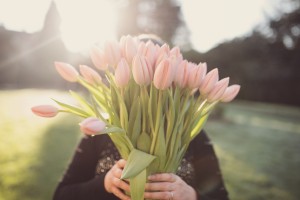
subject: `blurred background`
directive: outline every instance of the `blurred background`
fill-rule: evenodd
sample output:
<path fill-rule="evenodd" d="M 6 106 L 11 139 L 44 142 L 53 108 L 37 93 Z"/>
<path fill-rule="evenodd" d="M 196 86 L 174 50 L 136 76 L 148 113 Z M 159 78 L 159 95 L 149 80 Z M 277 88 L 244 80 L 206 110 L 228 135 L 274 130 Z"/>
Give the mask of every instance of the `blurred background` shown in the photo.
<path fill-rule="evenodd" d="M 183 1 L 175 0 L 56 0 L 0 0 L 0 190 L 0 200 L 29 199 L 51 199 L 54 189 L 70 160 L 78 142 L 82 136 L 75 124 L 81 120 L 64 114 L 52 119 L 42 119 L 35 116 L 29 111 L 32 106 L 47 103 L 53 104 L 52 98 L 64 101 L 72 101 L 65 90 L 71 89 L 78 90 L 78 85 L 66 82 L 58 75 L 53 66 L 54 61 L 61 61 L 69 63 L 76 67 L 80 64 L 92 65 L 88 53 L 89 48 L 94 44 L 102 45 L 107 40 L 118 39 L 123 35 L 137 35 L 143 33 L 153 33 L 158 35 L 172 46 L 176 45 L 181 48 L 185 58 L 196 63 L 207 62 L 209 70 L 218 66 L 221 78 L 230 76 L 230 84 L 240 84 L 242 88 L 236 100 L 229 104 L 219 105 L 207 123 L 205 128 L 211 138 L 221 166 L 226 186 L 232 199 L 283 199 L 292 200 L 300 199 L 300 178 L 299 174 L 300 164 L 300 31 L 300 0 L 254 0 L 250 1 L 228 0 L 224 1 L 218 0 L 187 0 Z"/>

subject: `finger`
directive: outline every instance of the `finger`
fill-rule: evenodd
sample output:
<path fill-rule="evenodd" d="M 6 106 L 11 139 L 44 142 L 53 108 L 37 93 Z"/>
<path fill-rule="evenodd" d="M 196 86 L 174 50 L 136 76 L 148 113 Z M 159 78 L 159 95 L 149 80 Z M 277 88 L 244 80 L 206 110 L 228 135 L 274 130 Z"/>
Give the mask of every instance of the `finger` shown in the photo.
<path fill-rule="evenodd" d="M 116 178 L 120 178 L 122 174 L 122 170 L 119 168 L 115 167 L 112 171 L 113 174 Z"/>
<path fill-rule="evenodd" d="M 130 187 L 129 184 L 122 180 L 117 178 L 114 178 L 113 181 L 113 183 L 116 187 L 126 191 L 130 191 Z"/>
<path fill-rule="evenodd" d="M 146 183 L 145 190 L 148 191 L 171 191 L 175 189 L 175 185 L 169 182 L 155 182 L 151 183 Z"/>
<path fill-rule="evenodd" d="M 122 159 L 121 159 L 117 162 L 117 166 L 122 169 L 124 168 L 126 164 L 126 160 Z"/>
<path fill-rule="evenodd" d="M 169 192 L 145 192 L 144 194 L 144 198 L 147 199 L 155 199 L 168 200 L 173 198 L 172 193 L 168 191 Z"/>
<path fill-rule="evenodd" d="M 130 197 L 125 194 L 119 189 L 115 187 L 112 188 L 112 193 L 120 199 L 125 200 L 130 200 Z"/>
<path fill-rule="evenodd" d="M 149 176 L 148 179 L 148 180 L 153 181 L 159 181 L 164 182 L 162 181 L 169 182 L 175 182 L 177 180 L 178 176 L 172 173 L 161 173 L 157 174 L 154 174 Z"/>

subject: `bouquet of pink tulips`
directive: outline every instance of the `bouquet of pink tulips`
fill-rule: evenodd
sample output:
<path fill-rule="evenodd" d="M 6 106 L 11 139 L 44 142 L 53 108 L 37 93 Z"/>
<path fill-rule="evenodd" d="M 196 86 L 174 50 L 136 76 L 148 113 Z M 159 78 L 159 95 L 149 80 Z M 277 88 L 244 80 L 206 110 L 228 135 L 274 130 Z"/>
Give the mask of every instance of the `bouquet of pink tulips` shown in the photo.
<path fill-rule="evenodd" d="M 160 46 L 150 41 L 144 42 L 135 37 L 123 36 L 120 41 L 107 42 L 103 49 L 94 46 L 91 51 L 91 58 L 96 70 L 82 64 L 79 68 L 80 73 L 70 64 L 56 62 L 55 66 L 59 74 L 66 80 L 72 82 L 77 82 L 86 88 L 90 94 L 89 100 L 78 93 L 71 91 L 71 95 L 78 101 L 78 105 L 71 105 L 56 101 L 60 108 L 49 105 L 45 105 L 33 107 L 32 111 L 36 114 L 43 117 L 53 117 L 59 112 L 68 112 L 84 118 L 80 125 L 81 131 L 89 135 L 108 134 L 114 143 L 122 157 L 128 161 L 121 177 L 130 180 L 131 196 L 133 200 L 142 200 L 147 174 L 161 172 L 176 172 L 181 161 L 190 143 L 201 130 L 214 107 L 220 102 L 231 102 L 239 92 L 240 85 L 229 85 L 229 77 L 219 80 L 218 69 L 214 69 L 208 72 L 206 63 L 197 64 L 184 60 L 178 47 L 171 48 L 166 44 Z M 103 81 L 97 70 L 104 72 L 107 81 Z"/>

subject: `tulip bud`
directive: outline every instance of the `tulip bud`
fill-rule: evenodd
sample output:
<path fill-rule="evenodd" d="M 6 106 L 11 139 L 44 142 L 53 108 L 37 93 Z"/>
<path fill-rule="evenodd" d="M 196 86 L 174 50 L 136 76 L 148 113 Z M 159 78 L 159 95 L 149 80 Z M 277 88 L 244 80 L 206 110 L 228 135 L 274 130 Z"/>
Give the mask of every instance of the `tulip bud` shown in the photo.
<path fill-rule="evenodd" d="M 161 61 L 159 65 L 157 67 L 154 76 L 153 81 L 154 85 L 157 89 L 164 90 L 171 86 L 172 83 L 175 77 L 175 73 L 176 71 L 173 67 L 170 60 L 168 59 L 164 59 L 166 60 Z"/>
<path fill-rule="evenodd" d="M 97 118 L 93 117 L 89 117 L 84 120 L 79 124 L 80 126 L 80 130 L 84 133 L 88 135 L 92 135 L 101 134 L 104 129 L 105 131 L 106 124 L 102 121 L 101 121 Z"/>
<path fill-rule="evenodd" d="M 202 64 L 197 65 L 193 63 L 189 63 L 190 67 L 190 71 L 188 80 L 188 84 L 189 88 L 193 89 L 195 88 L 199 88 L 202 82 L 207 70 L 206 65 L 200 65 Z"/>
<path fill-rule="evenodd" d="M 123 57 L 125 57 L 129 64 L 130 63 L 131 63 L 134 56 L 137 54 L 139 41 L 138 39 L 128 35 L 129 36 L 122 37 L 120 41 L 120 46 Z"/>
<path fill-rule="evenodd" d="M 213 89 L 211 90 L 207 96 L 207 100 L 210 102 L 211 102 L 215 101 L 220 100 L 220 99 L 224 93 L 227 87 L 228 87 L 229 81 L 229 77 L 225 78 L 219 81 L 215 84 Z"/>
<path fill-rule="evenodd" d="M 214 69 L 207 73 L 201 85 L 200 86 L 200 93 L 204 95 L 208 94 L 211 91 L 218 80 L 219 79 L 218 70 L 216 67 L 215 69 Z"/>
<path fill-rule="evenodd" d="M 228 87 L 227 87 L 224 93 L 221 98 L 221 102 L 227 103 L 231 101 L 236 97 L 240 90 L 240 85 L 234 84 L 236 85 L 232 85 Z"/>
<path fill-rule="evenodd" d="M 91 50 L 90 54 L 91 58 L 92 61 L 96 68 L 100 70 L 106 70 L 108 68 L 107 59 L 106 59 L 104 54 L 103 51 L 101 51 L 98 47 L 94 46 Z"/>
<path fill-rule="evenodd" d="M 180 51 L 180 48 L 176 46 L 177 47 L 173 47 L 170 51 L 170 55 L 173 56 L 174 56 L 181 59 L 182 60 L 183 59 L 182 55 Z"/>
<path fill-rule="evenodd" d="M 47 117 L 48 118 L 56 116 L 58 112 L 58 108 L 55 107 L 50 105 L 41 105 L 39 106 L 35 106 L 31 108 L 32 111 L 35 115 L 43 117 Z"/>
<path fill-rule="evenodd" d="M 119 62 L 121 58 L 121 52 L 119 44 L 115 41 L 110 41 L 112 42 L 106 42 L 104 49 L 105 54 L 108 64 L 113 67 L 117 67 L 116 66 Z"/>
<path fill-rule="evenodd" d="M 85 65 L 80 65 L 80 72 L 84 78 L 85 80 L 91 84 L 97 84 L 101 83 L 102 79 L 101 77 L 96 71 L 89 67 Z"/>
<path fill-rule="evenodd" d="M 77 77 L 78 79 L 79 74 L 75 68 L 71 65 L 66 63 L 60 62 L 55 62 L 55 65 L 56 69 L 61 76 L 66 80 L 70 82 L 77 82 Z"/>
<path fill-rule="evenodd" d="M 137 55 L 133 58 L 132 67 L 132 71 L 135 82 L 140 85 L 148 85 L 151 83 L 153 76 L 153 72 L 152 68 L 147 60 L 147 58 L 143 56 L 139 55 Z"/>
<path fill-rule="evenodd" d="M 178 65 L 177 70 L 175 76 L 174 83 L 175 81 L 175 84 L 181 88 L 185 88 L 187 84 L 188 80 L 189 70 L 188 65 L 188 61 L 186 60 L 184 60 Z"/>
<path fill-rule="evenodd" d="M 124 58 L 122 58 L 117 66 L 116 70 L 115 71 L 115 82 L 117 86 L 122 88 L 123 87 L 127 85 L 130 79 L 130 77 L 131 73 L 130 68 L 127 62 Z"/>
<path fill-rule="evenodd" d="M 153 69 L 153 71 L 154 71 L 156 59 L 157 59 L 157 54 L 156 49 L 154 43 L 150 40 L 146 43 L 143 53 L 143 55 L 148 58 L 148 60 Z"/>

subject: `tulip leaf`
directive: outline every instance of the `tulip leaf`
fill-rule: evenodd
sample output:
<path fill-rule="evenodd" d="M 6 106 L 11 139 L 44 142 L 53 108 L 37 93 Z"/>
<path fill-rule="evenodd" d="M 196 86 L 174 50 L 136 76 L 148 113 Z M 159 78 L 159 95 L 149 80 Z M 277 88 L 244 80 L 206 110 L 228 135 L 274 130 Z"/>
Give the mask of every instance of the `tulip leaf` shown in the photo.
<path fill-rule="evenodd" d="M 77 107 L 66 104 L 61 102 L 54 99 L 53 99 L 55 102 L 63 108 L 66 109 L 62 111 L 66 112 L 73 113 L 73 114 L 86 118 L 90 116 L 88 113 L 81 109 Z"/>
<path fill-rule="evenodd" d="M 151 139 L 150 135 L 145 132 L 142 132 L 139 136 L 137 140 L 137 148 L 142 151 L 148 153 L 150 152 L 151 143 Z"/>
<path fill-rule="evenodd" d="M 131 199 L 136 200 L 144 200 L 144 195 L 145 187 L 147 179 L 146 174 L 147 176 L 147 170 L 145 169 L 138 174 L 134 177 L 130 178 L 130 183 Z"/>
<path fill-rule="evenodd" d="M 71 90 L 69 91 L 72 97 L 76 99 L 81 106 L 87 110 L 86 112 L 90 114 L 91 116 L 95 116 L 96 114 L 96 113 L 92 106 L 81 96 L 77 93 Z"/>
<path fill-rule="evenodd" d="M 147 168 L 147 167 L 156 157 L 150 154 L 144 152 L 137 149 L 132 149 L 132 150 L 129 155 L 127 162 L 124 169 L 122 173 L 121 179 L 128 179 L 134 177 Z"/>
<path fill-rule="evenodd" d="M 139 104 L 135 105 L 137 106 L 136 116 L 133 126 L 131 134 L 131 140 L 134 145 L 136 145 L 137 140 L 141 132 L 142 128 L 141 123 L 142 125 L 142 118 L 141 114 L 142 116 L 141 105 Z"/>
<path fill-rule="evenodd" d="M 130 110 L 128 126 L 128 133 L 129 137 L 132 137 L 133 132 L 134 128 L 134 124 L 136 120 L 137 115 L 138 115 L 140 104 L 139 97 L 138 97 L 134 99 L 133 100 L 132 105 Z"/>
<path fill-rule="evenodd" d="M 202 114 L 199 120 L 194 127 L 190 135 L 190 140 L 193 140 L 196 135 L 200 132 L 207 120 L 209 115 L 209 113 L 206 113 L 206 115 L 202 116 Z"/>
<path fill-rule="evenodd" d="M 125 130 L 121 128 L 117 127 L 110 127 L 106 128 L 103 132 L 102 130 L 101 134 L 108 133 L 125 133 Z"/>

